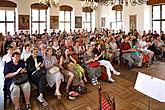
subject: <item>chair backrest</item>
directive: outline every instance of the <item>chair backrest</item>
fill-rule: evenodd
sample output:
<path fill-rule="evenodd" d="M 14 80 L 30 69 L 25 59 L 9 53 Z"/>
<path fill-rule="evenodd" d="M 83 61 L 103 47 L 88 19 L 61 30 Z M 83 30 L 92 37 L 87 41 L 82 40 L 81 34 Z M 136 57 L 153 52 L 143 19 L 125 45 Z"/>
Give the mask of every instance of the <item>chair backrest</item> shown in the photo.
<path fill-rule="evenodd" d="M 101 86 L 100 84 L 99 89 L 99 102 L 100 106 L 99 104 L 99 110 L 115 110 L 115 101 L 113 96 L 110 97 L 106 91 L 102 91 Z"/>

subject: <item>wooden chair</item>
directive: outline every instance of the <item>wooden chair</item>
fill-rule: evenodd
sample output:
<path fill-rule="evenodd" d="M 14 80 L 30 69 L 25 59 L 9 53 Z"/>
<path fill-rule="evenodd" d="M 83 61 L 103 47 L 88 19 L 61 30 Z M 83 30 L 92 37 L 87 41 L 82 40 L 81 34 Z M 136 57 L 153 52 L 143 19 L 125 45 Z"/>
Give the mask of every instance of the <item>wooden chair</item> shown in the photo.
<path fill-rule="evenodd" d="M 115 110 L 115 104 L 114 97 L 110 97 L 106 91 L 102 91 L 101 85 L 99 85 L 99 109 L 97 110 Z"/>

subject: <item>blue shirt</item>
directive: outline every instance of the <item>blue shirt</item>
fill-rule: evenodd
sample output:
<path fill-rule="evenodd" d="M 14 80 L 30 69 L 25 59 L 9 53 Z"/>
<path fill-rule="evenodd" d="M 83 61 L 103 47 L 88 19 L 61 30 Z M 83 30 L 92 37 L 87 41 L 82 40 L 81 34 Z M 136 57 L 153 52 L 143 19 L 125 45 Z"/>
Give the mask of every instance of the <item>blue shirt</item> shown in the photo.
<path fill-rule="evenodd" d="M 4 76 L 10 73 L 16 72 L 20 67 L 25 68 L 26 68 L 25 63 L 23 60 L 20 60 L 16 66 L 13 62 L 14 61 L 11 61 L 5 64 L 4 71 Z"/>

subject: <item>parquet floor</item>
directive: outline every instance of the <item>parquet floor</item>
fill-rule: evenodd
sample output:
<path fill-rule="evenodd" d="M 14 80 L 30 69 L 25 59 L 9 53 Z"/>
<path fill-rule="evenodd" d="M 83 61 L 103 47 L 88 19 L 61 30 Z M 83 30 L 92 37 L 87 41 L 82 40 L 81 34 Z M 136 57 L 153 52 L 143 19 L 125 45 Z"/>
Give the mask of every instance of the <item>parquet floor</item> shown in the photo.
<path fill-rule="evenodd" d="M 142 72 L 149 75 L 165 80 L 165 69 L 164 64 L 165 66 L 165 59 L 161 61 L 154 62 L 154 64 L 150 66 L 152 67 L 146 68 L 147 67 L 133 69 L 131 70 L 127 70 L 125 66 L 117 67 L 116 65 L 115 68 L 120 71 L 121 71 L 121 75 L 117 76 L 113 75 L 113 78 L 117 81 L 114 83 L 110 83 L 102 81 L 100 81 L 102 85 L 102 89 L 107 91 L 109 95 L 111 95 L 115 97 L 116 106 L 116 110 L 148 110 L 148 108 L 149 98 L 141 93 L 135 90 L 134 86 L 138 72 Z M 35 90 L 32 94 L 31 98 L 32 110 L 98 110 L 99 103 L 98 98 L 98 86 L 94 86 L 89 83 L 87 83 L 87 93 L 85 94 L 80 95 L 77 99 L 73 101 L 69 100 L 68 99 L 64 94 L 61 100 L 57 100 L 57 99 L 49 89 L 48 89 L 46 94 L 46 98 L 48 101 L 49 105 L 46 107 L 42 107 L 36 100 L 36 94 Z M 151 109 L 149 110 L 165 110 L 165 103 L 162 103 L 153 99 L 150 99 L 151 103 Z M 0 84 L 1 82 L 0 89 L 0 110 L 3 110 L 3 94 L 2 89 L 3 85 L 2 84 L 3 82 L 2 63 L 0 63 Z M 9 105 L 7 110 L 13 110 L 13 105 Z M 23 102 L 22 99 L 21 102 Z"/>

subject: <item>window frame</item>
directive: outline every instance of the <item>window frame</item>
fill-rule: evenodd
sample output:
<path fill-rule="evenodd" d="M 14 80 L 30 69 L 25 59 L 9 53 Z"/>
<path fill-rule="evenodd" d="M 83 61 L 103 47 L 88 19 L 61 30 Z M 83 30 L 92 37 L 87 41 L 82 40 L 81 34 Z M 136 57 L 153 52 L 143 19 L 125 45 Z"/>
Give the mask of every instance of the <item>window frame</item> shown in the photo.
<path fill-rule="evenodd" d="M 47 19 L 48 9 L 35 9 L 31 8 L 31 33 L 33 34 L 35 33 L 32 33 L 33 29 L 33 25 L 32 27 L 33 23 L 37 23 L 38 24 L 38 28 L 37 32 L 39 32 L 36 34 L 40 33 L 38 34 L 42 34 L 40 31 L 40 23 L 45 23 L 45 27 L 47 30 Z M 37 10 L 38 12 L 38 21 L 33 21 L 33 17 L 32 12 L 33 10 Z M 40 19 L 41 15 L 40 12 L 41 10 L 45 10 L 45 21 L 41 21 Z M 36 30 L 35 29 L 35 31 L 36 31 Z M 44 31 L 44 30 L 43 29 L 43 31 Z"/>
<path fill-rule="evenodd" d="M 64 26 L 64 30 L 66 30 L 66 23 L 70 23 L 70 29 L 69 30 L 73 29 L 71 27 L 71 22 L 72 24 L 71 19 L 72 15 L 72 11 L 64 10 L 65 11 L 61 11 L 59 12 L 63 12 L 64 20 L 65 21 L 61 21 L 59 18 L 59 25 L 62 25 Z M 71 21 L 66 21 L 66 12 L 69 12 L 70 14 L 70 19 L 69 20 Z M 59 26 L 59 27 L 60 27 L 61 26 Z"/>
<path fill-rule="evenodd" d="M 90 30 L 92 27 L 92 12 L 87 12 L 83 12 L 81 13 L 85 13 L 85 19 L 82 20 L 85 20 L 81 22 L 83 23 L 83 28 L 87 27 L 86 26 L 85 24 L 88 23 L 90 23 Z M 90 21 L 87 20 L 87 17 L 88 13 L 90 14 Z M 88 31 L 90 31 L 89 29 Z"/>
<path fill-rule="evenodd" d="M 0 23 L 5 23 L 5 33 L 6 35 L 8 31 L 9 32 L 11 33 L 11 32 L 7 30 L 7 24 L 10 23 L 14 23 L 14 33 L 16 30 L 16 13 L 15 9 L 11 10 L 4 10 L 5 12 L 5 21 L 0 21 Z M 7 11 L 14 11 L 14 21 L 8 21 L 7 18 Z"/>
<path fill-rule="evenodd" d="M 119 23 L 123 23 L 123 11 L 117 11 L 116 9 L 115 14 L 115 18 L 116 28 L 117 30 L 117 24 Z M 117 12 L 120 12 L 120 20 L 118 20 Z M 123 29 L 123 26 L 122 27 Z"/>
<path fill-rule="evenodd" d="M 163 31 L 162 28 L 163 24 L 162 26 L 162 22 L 165 22 L 165 18 L 162 18 L 163 10 L 162 11 L 162 6 L 165 6 L 165 5 L 152 5 L 152 28 L 152 32 L 156 30 L 153 30 L 154 28 L 153 27 L 154 21 L 159 21 L 160 23 L 160 31 L 159 29 L 160 32 Z M 155 10 L 153 10 L 154 6 L 159 6 L 160 8 L 160 19 L 153 19 L 154 15 L 153 11 Z"/>

